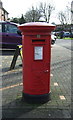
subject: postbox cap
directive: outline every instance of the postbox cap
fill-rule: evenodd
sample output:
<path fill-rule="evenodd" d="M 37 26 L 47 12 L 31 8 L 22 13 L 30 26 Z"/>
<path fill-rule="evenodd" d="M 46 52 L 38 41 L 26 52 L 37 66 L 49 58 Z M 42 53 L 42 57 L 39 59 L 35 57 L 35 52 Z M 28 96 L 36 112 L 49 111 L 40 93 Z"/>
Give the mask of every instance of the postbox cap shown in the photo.
<path fill-rule="evenodd" d="M 35 32 L 37 31 L 39 32 L 43 31 L 41 32 L 46 32 L 46 31 L 50 32 L 55 29 L 56 26 L 45 22 L 28 22 L 30 23 L 26 23 L 18 26 L 19 29 L 23 32 L 32 32 L 30 31 Z"/>
<path fill-rule="evenodd" d="M 18 26 L 56 26 L 45 22 L 30 22 L 28 23 L 26 23 Z"/>

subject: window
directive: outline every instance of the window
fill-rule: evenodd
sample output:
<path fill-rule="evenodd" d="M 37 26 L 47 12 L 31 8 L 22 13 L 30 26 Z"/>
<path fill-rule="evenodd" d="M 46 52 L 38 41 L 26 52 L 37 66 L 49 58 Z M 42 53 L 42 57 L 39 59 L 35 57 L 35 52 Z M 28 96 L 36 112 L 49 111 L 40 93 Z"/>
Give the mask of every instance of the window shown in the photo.
<path fill-rule="evenodd" d="M 17 33 L 18 28 L 17 27 L 13 25 L 5 24 L 5 32 L 10 33 Z"/>

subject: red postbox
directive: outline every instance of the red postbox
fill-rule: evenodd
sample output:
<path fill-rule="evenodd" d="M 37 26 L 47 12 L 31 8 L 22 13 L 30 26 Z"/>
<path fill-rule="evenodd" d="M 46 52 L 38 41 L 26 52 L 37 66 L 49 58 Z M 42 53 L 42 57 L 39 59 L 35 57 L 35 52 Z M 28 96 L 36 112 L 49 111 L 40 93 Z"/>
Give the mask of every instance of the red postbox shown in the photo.
<path fill-rule="evenodd" d="M 50 69 L 51 53 L 51 30 L 52 32 L 55 28 L 55 26 L 51 25 L 47 24 L 49 23 L 36 22 L 32 22 L 30 23 L 26 23 L 22 25 L 19 26 L 19 28 L 22 32 L 22 36 L 23 52 L 23 98 L 27 101 L 33 103 L 40 103 L 40 102 L 42 103 L 47 102 L 50 98 Z"/>

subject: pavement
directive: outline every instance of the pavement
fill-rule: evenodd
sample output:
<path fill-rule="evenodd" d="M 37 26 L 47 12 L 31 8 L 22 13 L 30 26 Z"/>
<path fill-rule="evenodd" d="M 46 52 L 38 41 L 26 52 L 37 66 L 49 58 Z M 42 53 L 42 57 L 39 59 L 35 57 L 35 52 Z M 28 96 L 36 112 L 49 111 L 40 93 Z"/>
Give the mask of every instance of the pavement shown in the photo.
<path fill-rule="evenodd" d="M 19 118 L 21 119 L 22 118 L 27 119 L 32 118 L 30 119 L 36 118 L 34 119 L 38 118 L 42 119 L 42 118 L 47 120 L 48 119 L 64 119 L 62 118 L 70 119 L 72 118 L 71 109 L 72 109 L 71 98 L 71 50 L 65 48 L 56 44 L 52 46 L 51 51 L 51 74 L 53 74 L 53 76 L 51 76 L 51 81 L 50 85 L 51 93 L 51 100 L 46 103 L 42 104 L 29 104 L 23 101 L 22 98 L 23 83 L 22 74 L 22 67 L 18 65 L 22 64 L 22 61 L 20 55 L 18 58 L 14 69 L 13 70 L 9 70 L 13 56 L 14 52 L 13 53 L 9 52 L 11 51 L 3 53 L 2 58 L 0 54 L 0 56 L 2 60 L 2 65 L 0 63 L 0 71 L 2 66 L 2 71 L 1 75 L 2 81 L 2 87 L 1 84 L 1 80 L 0 83 L 0 93 L 2 93 L 2 113 L 0 116 L 3 118 L 1 119 L 7 120 L 12 118 L 12 120 L 15 119 L 15 120 Z M 0 110 L 1 112 L 1 108 Z"/>

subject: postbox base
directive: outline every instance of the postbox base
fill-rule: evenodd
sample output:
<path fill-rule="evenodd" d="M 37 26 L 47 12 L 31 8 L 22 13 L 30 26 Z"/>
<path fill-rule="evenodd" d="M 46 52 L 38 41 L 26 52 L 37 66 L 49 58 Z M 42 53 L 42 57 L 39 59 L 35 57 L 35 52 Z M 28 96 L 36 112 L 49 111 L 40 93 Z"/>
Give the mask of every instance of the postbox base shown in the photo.
<path fill-rule="evenodd" d="M 25 93 L 21 93 L 23 94 L 22 99 L 27 102 L 30 103 L 45 103 L 51 100 L 50 93 L 41 95 L 30 95 Z"/>

